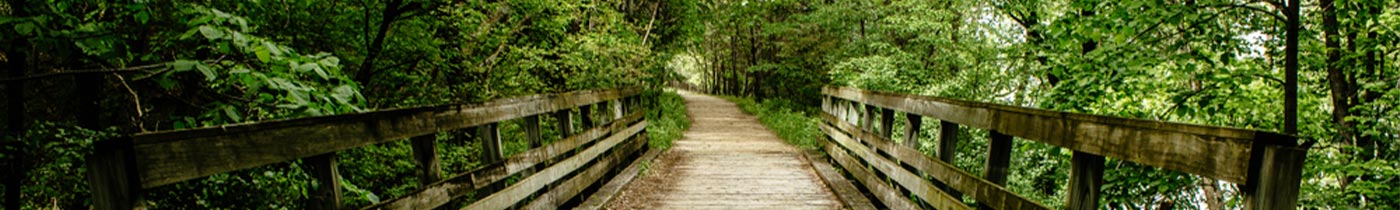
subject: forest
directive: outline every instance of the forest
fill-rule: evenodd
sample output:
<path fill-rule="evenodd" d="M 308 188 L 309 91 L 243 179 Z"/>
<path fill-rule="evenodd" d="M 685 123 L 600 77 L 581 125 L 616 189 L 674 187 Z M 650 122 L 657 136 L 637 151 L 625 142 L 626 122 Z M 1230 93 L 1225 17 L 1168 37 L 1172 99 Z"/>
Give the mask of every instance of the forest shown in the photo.
<path fill-rule="evenodd" d="M 683 104 L 670 86 L 684 86 L 714 94 L 731 96 L 792 143 L 811 147 L 823 86 L 844 86 L 1100 115 L 1264 130 L 1296 135 L 1309 149 L 1298 204 L 1305 209 L 1400 209 L 1400 51 L 1400 2 L 1379 0 L 766 0 L 179 0 L 169 1 L 43 0 L 0 0 L 0 87 L 3 139 L 0 150 L 0 199 L 5 209 L 87 209 L 93 206 L 84 163 L 95 142 L 138 133 L 452 103 L 470 103 L 526 95 L 629 86 L 645 86 L 652 147 L 663 148 L 687 126 Z M 147 207 L 157 209 L 300 209 L 314 184 L 298 161 L 201 178 L 148 191 Z M 1101 209 L 1147 209 L 1171 203 L 1178 209 L 1241 209 L 1240 185 L 1110 159 L 1106 162 Z M 423 184 L 411 175 L 410 144 L 402 141 L 339 152 L 347 208 L 364 206 L 408 193 Z M 1063 208 L 1071 151 L 1040 143 L 1017 142 L 1006 188 L 1050 207 Z M 444 132 L 437 135 L 447 174 L 480 166 L 478 145 L 456 139 L 472 138 L 470 132 Z M 964 134 L 954 165 L 977 174 L 987 149 L 987 134 Z M 932 143 L 918 149 L 933 155 Z M 920 132 L 930 141 L 936 132 Z M 506 122 L 501 129 L 520 129 Z"/>

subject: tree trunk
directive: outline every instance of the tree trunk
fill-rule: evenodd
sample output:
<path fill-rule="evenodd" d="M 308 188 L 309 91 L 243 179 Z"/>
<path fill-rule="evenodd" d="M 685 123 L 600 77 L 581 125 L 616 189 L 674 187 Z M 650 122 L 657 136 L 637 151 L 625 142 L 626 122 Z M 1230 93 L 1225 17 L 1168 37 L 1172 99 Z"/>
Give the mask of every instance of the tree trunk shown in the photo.
<path fill-rule="evenodd" d="M 379 25 L 377 33 L 367 50 L 367 54 L 363 62 L 355 79 L 363 87 L 372 87 L 370 83 L 373 77 L 378 72 L 375 68 L 375 62 L 383 47 L 383 43 L 392 24 L 403 13 L 402 9 L 403 0 L 391 0 L 385 7 L 381 21 Z"/>
<path fill-rule="evenodd" d="M 25 103 L 24 90 L 25 80 L 21 79 L 10 80 L 6 85 L 7 107 L 7 115 L 6 119 L 7 125 L 5 135 L 0 135 L 0 138 L 16 138 L 7 140 L 3 143 L 21 144 L 19 137 L 24 130 L 26 120 L 25 115 Z M 10 210 L 19 210 L 21 206 L 20 196 L 23 180 L 27 178 L 27 159 L 22 151 L 3 151 L 17 156 L 12 160 L 4 164 L 8 166 L 8 177 L 4 177 L 5 192 L 4 199 L 4 208 Z M 7 57 L 8 78 L 22 78 L 28 71 L 29 67 L 27 50 L 32 49 L 25 39 L 15 39 L 10 43 L 6 43 L 6 49 L 1 49 Z M 13 17 L 25 17 L 29 16 L 27 0 L 7 0 Z M 20 148 L 19 144 L 8 148 Z"/>

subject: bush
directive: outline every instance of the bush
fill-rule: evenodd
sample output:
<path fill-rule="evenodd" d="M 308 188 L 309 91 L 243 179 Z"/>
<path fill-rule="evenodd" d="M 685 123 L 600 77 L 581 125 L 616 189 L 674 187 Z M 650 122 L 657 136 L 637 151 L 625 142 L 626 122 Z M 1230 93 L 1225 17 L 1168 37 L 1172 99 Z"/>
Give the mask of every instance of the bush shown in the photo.
<path fill-rule="evenodd" d="M 691 122 L 686 113 L 687 111 L 684 100 L 680 95 L 673 91 L 649 90 L 641 97 L 655 100 L 647 104 L 647 112 L 646 117 L 648 121 L 647 133 L 650 140 L 649 145 L 654 149 L 666 149 L 670 147 L 673 141 L 682 137 L 684 131 L 689 128 Z"/>

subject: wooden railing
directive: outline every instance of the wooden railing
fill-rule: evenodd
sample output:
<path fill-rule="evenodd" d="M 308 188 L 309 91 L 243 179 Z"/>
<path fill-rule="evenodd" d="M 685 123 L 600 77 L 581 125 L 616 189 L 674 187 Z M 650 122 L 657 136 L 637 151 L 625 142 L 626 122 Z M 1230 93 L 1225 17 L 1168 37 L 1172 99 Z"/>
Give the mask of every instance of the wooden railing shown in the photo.
<path fill-rule="evenodd" d="M 404 140 L 411 140 L 419 178 L 426 185 L 416 192 L 403 197 L 381 202 L 365 209 L 427 209 L 443 206 L 474 191 L 478 199 L 466 209 L 503 209 L 513 207 L 536 209 L 556 208 L 624 165 L 646 148 L 644 111 L 640 105 L 637 87 L 529 96 L 496 100 L 478 104 L 463 104 L 410 108 L 359 113 L 137 134 L 122 139 L 99 142 L 89 164 L 95 209 L 121 209 L 144 208 L 143 190 L 226 172 L 301 159 L 321 187 L 312 196 L 312 209 L 342 209 L 335 152 L 376 144 Z M 474 127 L 482 146 L 484 167 L 442 179 L 436 149 L 434 133 Z M 498 122 L 523 118 L 524 135 L 532 148 L 508 157 L 503 156 Z M 554 115 L 561 138 L 547 145 L 541 145 L 540 115 Z M 519 179 L 508 184 L 504 180 L 518 175 Z"/>
<path fill-rule="evenodd" d="M 875 199 L 892 209 L 914 209 L 928 207 L 940 209 L 972 209 L 960 200 L 964 192 L 984 209 L 1050 209 L 1048 207 L 1007 190 L 1005 185 L 1014 137 L 1074 150 L 1066 209 L 1098 209 L 1105 157 L 1173 170 L 1240 184 L 1246 209 L 1294 209 L 1297 201 L 1302 168 L 1307 149 L 1298 145 L 1295 137 L 1262 131 L 1070 113 L 924 96 L 878 92 L 842 87 L 825 87 L 821 128 L 828 137 L 824 150 L 836 164 L 864 186 Z M 955 156 L 958 129 L 963 126 L 991 131 L 988 153 L 983 176 L 972 175 L 949 164 Z M 923 155 L 916 148 L 923 117 L 936 118 L 940 125 L 936 158 Z M 894 130 L 895 112 L 904 112 L 906 117 L 902 145 L 890 140 Z"/>

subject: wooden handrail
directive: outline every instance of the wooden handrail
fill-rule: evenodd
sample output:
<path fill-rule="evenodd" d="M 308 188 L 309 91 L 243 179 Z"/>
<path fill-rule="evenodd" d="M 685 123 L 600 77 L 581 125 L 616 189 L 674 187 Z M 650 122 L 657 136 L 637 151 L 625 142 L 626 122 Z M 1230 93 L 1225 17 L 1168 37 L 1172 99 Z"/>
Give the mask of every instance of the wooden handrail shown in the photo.
<path fill-rule="evenodd" d="M 313 160 L 317 179 L 325 186 L 336 186 L 317 193 L 328 205 L 318 208 L 340 208 L 334 156 L 335 152 L 381 143 L 404 140 L 414 137 L 415 159 L 420 165 L 420 176 L 426 179 L 437 179 L 438 169 L 432 136 L 436 132 L 477 127 L 484 136 L 485 160 L 496 160 L 487 163 L 485 168 L 439 181 L 424 188 L 422 192 L 390 202 L 414 205 L 382 205 L 411 208 L 441 205 L 446 201 L 433 200 L 423 203 L 421 197 L 452 199 L 460 195 L 460 190 L 477 190 L 516 174 L 536 175 L 531 168 L 544 164 L 555 164 L 552 159 L 606 137 L 608 142 L 592 144 L 588 151 L 608 151 L 608 155 L 589 153 L 589 158 L 576 156 L 563 163 L 574 164 L 592 163 L 609 167 L 636 152 L 645 141 L 634 137 L 642 135 L 646 123 L 636 98 L 642 91 L 639 87 L 581 91 L 557 94 L 545 94 L 502 99 L 482 103 L 441 105 L 326 116 L 135 134 L 119 139 L 99 142 L 89 164 L 96 209 L 117 209 L 140 208 L 143 190 L 215 174 L 300 159 Z M 526 134 L 534 148 L 510 157 L 501 157 L 496 123 L 521 118 L 528 120 Z M 548 114 L 559 118 L 561 140 L 549 145 L 539 145 L 538 115 Z M 594 105 L 606 102 L 613 107 L 598 107 L 615 119 L 602 119 L 606 125 L 594 129 L 592 112 Z M 574 114 L 569 113 L 576 107 L 584 124 L 582 133 L 572 134 Z M 581 168 L 550 166 L 546 170 L 552 176 L 571 173 Z M 454 191 L 445 197 L 432 194 L 433 189 L 446 189 Z M 572 196 L 578 192 L 550 192 L 549 195 Z M 545 185 L 559 180 L 560 176 L 539 181 Z M 589 175 L 600 175 L 597 170 L 589 168 Z M 558 202 L 546 202 L 539 205 L 558 205 Z M 541 189 L 535 188 L 528 192 L 511 192 L 528 194 Z M 599 177 L 595 176 L 585 183 L 591 184 Z"/>
<path fill-rule="evenodd" d="M 952 122 L 965 126 L 998 131 L 1013 136 L 1101 156 L 1116 158 L 1158 167 L 1186 172 L 1236 183 L 1246 183 L 1252 146 L 1256 143 L 1291 146 L 1296 145 L 1295 137 L 1264 131 L 1125 118 L 1063 112 L 922 96 L 868 91 L 843 87 L 827 87 L 822 91 L 830 96 Z"/>
<path fill-rule="evenodd" d="M 871 91 L 845 87 L 824 87 L 823 115 L 823 130 L 840 148 L 836 152 L 850 152 L 872 164 L 880 164 L 878 157 L 861 155 L 863 146 L 842 139 L 864 142 L 891 156 L 891 161 L 914 164 L 915 173 L 930 173 L 938 182 L 951 185 L 949 194 L 958 195 L 958 191 L 977 191 L 971 196 L 979 201 L 1006 202 L 1005 198 L 1011 198 L 1004 189 L 983 187 L 987 184 L 1004 185 L 1005 158 L 1009 157 L 1011 136 L 1074 150 L 1075 154 L 1071 183 L 1083 186 L 1071 186 L 1069 209 L 1096 208 L 1098 186 L 1102 176 L 1103 157 L 1115 158 L 1161 168 L 1185 172 L 1245 185 L 1246 205 L 1253 209 L 1266 209 L 1295 205 L 1297 197 L 1297 187 L 1306 150 L 1297 145 L 1296 137 L 1265 131 L 1082 114 L 915 95 Z M 941 120 L 943 136 L 955 135 L 958 126 L 965 126 L 989 130 L 993 138 L 984 183 L 965 181 L 969 174 L 940 172 L 954 168 L 940 160 L 925 157 L 889 142 L 892 131 L 894 112 L 905 112 L 914 123 L 920 116 Z M 950 147 L 956 144 L 955 138 L 940 138 L 940 153 L 951 153 Z M 901 186 L 919 188 L 926 187 L 907 179 Z M 923 197 L 938 193 L 917 196 L 934 205 L 937 199 Z M 918 129 L 906 128 L 906 139 Z M 882 171 L 888 176 L 902 174 L 898 171 Z M 938 154 L 950 158 L 952 154 Z"/>

